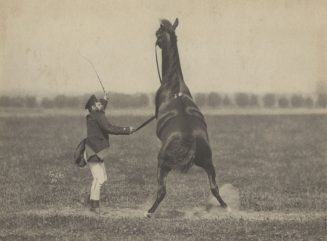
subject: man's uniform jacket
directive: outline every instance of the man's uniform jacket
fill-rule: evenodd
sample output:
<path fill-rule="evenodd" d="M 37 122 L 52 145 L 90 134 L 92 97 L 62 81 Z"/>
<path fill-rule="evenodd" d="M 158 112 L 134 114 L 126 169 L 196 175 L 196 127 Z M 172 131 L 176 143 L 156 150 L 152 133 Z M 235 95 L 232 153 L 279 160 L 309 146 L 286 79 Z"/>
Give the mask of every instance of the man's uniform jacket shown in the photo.
<path fill-rule="evenodd" d="M 87 122 L 87 138 L 83 140 L 78 147 L 79 148 L 75 151 L 80 153 L 75 153 L 75 160 L 76 164 L 77 162 L 76 158 L 83 157 L 87 161 L 95 155 L 102 161 L 108 156 L 109 146 L 110 146 L 109 141 L 109 134 L 118 135 L 127 135 L 131 133 L 129 127 L 121 127 L 112 125 L 107 119 L 103 111 L 95 111 L 86 116 Z"/>

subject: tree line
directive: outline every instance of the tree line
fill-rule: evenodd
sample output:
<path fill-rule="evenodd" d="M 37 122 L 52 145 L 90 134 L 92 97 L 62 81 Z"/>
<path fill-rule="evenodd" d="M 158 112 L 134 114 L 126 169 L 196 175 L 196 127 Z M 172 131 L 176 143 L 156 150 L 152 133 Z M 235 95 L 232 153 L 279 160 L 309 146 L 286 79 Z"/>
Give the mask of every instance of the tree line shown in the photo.
<path fill-rule="evenodd" d="M 281 95 L 273 93 L 269 93 L 261 95 L 249 93 L 222 94 L 212 92 L 208 94 L 204 93 L 199 93 L 194 95 L 195 102 L 200 106 L 206 106 L 214 108 L 225 107 L 234 107 L 245 108 L 254 107 L 277 108 L 315 108 L 313 107 L 322 108 L 327 108 L 327 93 L 325 94 L 312 95 L 310 96 L 300 94 L 296 94 Z"/>
<path fill-rule="evenodd" d="M 230 108 L 234 107 L 241 108 L 255 108 L 259 107 L 270 108 L 327 108 L 327 93 L 307 96 L 308 95 L 296 94 L 281 95 L 273 93 L 269 93 L 261 95 L 250 93 L 243 93 L 225 94 L 214 92 L 209 93 L 197 93 L 192 96 L 199 107 L 218 108 Z M 74 96 L 58 95 L 51 98 L 49 97 L 38 98 L 35 96 L 8 96 L 4 95 L 0 97 L 0 107 L 20 107 L 35 108 L 39 107 L 46 108 L 82 108 L 89 95 Z M 110 108 L 140 108 L 153 106 L 154 101 L 154 94 L 147 94 L 143 93 L 135 94 L 110 93 Z"/>

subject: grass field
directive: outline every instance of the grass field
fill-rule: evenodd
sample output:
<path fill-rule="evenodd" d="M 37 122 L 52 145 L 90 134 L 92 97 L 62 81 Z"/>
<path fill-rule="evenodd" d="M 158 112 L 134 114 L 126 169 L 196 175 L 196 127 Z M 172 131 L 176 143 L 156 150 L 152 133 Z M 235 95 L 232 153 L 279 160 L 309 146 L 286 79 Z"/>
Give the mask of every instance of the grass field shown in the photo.
<path fill-rule="evenodd" d="M 131 136 L 111 136 L 111 157 L 106 163 L 109 181 L 102 189 L 102 206 L 116 215 L 97 216 L 89 214 L 79 203 L 88 191 L 91 183 L 91 175 L 88 168 L 81 169 L 73 165 L 72 156 L 74 148 L 85 135 L 85 118 L 77 116 L 4 116 L 0 118 L 0 240 L 326 240 L 327 229 L 327 149 L 327 115 L 240 115 L 206 116 L 219 187 L 222 187 L 222 197 L 233 202 L 234 213 L 226 215 L 225 211 L 213 208 L 212 212 L 205 213 L 208 205 L 212 203 L 207 177 L 202 169 L 194 167 L 185 175 L 173 172 L 169 174 L 167 184 L 167 195 L 157 212 L 155 219 L 146 219 L 138 214 L 148 210 L 156 194 L 156 158 L 160 145 L 155 136 L 155 127 L 153 123 Z M 147 117 L 123 115 L 110 118 L 112 122 L 121 125 L 132 125 L 136 126 L 144 121 Z M 196 210 L 202 214 L 197 216 Z M 223 192 L 225 186 L 227 191 Z"/>

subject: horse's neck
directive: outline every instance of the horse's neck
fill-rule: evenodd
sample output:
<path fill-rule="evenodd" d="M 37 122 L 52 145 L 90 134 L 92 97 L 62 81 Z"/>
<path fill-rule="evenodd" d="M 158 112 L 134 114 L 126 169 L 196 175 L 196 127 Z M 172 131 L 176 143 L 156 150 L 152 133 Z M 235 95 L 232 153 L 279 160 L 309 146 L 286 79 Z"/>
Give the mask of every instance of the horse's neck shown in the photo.
<path fill-rule="evenodd" d="M 179 55 L 178 51 L 177 44 L 175 44 L 169 48 L 162 51 L 162 77 L 163 81 L 169 83 L 169 86 L 172 86 L 177 87 L 172 89 L 172 92 L 184 92 L 188 94 L 189 94 L 189 91 L 184 81 L 180 63 Z"/>
<path fill-rule="evenodd" d="M 179 56 L 178 52 L 177 45 L 173 45 L 168 49 L 163 50 L 162 53 L 162 68 L 163 80 L 166 81 L 183 81 L 183 77 L 181 69 Z"/>

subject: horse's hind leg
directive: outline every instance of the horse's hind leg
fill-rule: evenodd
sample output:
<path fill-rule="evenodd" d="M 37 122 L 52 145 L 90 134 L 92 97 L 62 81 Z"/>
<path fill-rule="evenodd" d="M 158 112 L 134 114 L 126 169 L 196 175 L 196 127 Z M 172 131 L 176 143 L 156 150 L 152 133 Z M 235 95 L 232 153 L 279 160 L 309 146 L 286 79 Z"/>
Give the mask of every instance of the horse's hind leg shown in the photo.
<path fill-rule="evenodd" d="M 157 196 L 155 201 L 151 208 L 148 211 L 146 215 L 147 217 L 151 217 L 159 205 L 160 203 L 164 198 L 166 194 L 166 180 L 167 176 L 171 169 L 171 168 L 161 166 L 159 167 L 158 168 L 158 187 Z"/>
<path fill-rule="evenodd" d="M 209 179 L 210 187 L 212 193 L 216 198 L 220 204 L 223 208 L 227 208 L 227 205 L 223 200 L 220 195 L 218 186 L 215 179 L 216 177 L 216 175 L 215 170 L 213 165 L 211 164 L 212 165 L 207 165 L 209 166 L 205 168 L 205 170 L 207 173 Z"/>
<path fill-rule="evenodd" d="M 206 172 L 208 176 L 209 180 L 210 188 L 212 193 L 218 201 L 223 208 L 227 208 L 227 205 L 221 197 L 220 195 L 218 186 L 215 179 L 216 177 L 216 175 L 214 167 L 212 163 L 211 158 L 210 160 L 203 163 L 196 162 L 195 164 L 203 168 Z"/>

